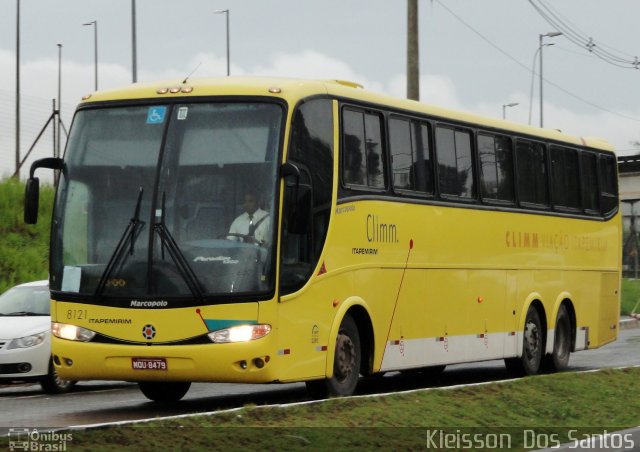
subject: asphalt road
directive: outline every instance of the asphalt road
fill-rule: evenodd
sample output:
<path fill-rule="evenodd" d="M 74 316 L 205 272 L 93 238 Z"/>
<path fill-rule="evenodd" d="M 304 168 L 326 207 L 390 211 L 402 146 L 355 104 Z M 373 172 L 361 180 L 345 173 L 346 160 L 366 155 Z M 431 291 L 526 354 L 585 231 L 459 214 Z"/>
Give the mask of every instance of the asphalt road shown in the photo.
<path fill-rule="evenodd" d="M 72 393 L 54 396 L 43 394 L 38 385 L 0 386 L 0 435 L 5 436 L 10 428 L 35 428 L 42 429 L 71 427 L 102 423 L 153 418 L 167 416 L 216 411 L 238 407 L 250 403 L 258 405 L 276 403 L 280 404 L 308 400 L 304 384 L 267 385 L 213 384 L 194 384 L 189 392 L 181 402 L 171 407 L 162 407 L 148 401 L 133 383 L 115 382 L 81 382 Z M 449 366 L 443 374 L 433 379 L 418 375 L 395 373 L 376 378 L 362 379 L 358 387 L 358 394 L 371 394 L 501 380 L 510 378 L 501 360 L 481 363 Z M 640 366 L 640 329 L 621 330 L 619 340 L 600 349 L 579 352 L 572 354 L 570 363 L 571 371 L 580 371 L 611 367 Z"/>

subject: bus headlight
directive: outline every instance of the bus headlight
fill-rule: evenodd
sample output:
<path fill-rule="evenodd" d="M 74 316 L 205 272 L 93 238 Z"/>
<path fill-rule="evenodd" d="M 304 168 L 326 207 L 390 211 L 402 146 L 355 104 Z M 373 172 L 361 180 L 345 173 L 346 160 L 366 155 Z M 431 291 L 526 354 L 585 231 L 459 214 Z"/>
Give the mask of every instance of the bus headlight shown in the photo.
<path fill-rule="evenodd" d="M 38 333 L 38 334 L 17 338 L 12 340 L 7 347 L 7 350 L 21 348 L 27 348 L 35 346 L 44 342 L 47 332 Z"/>
<path fill-rule="evenodd" d="M 87 342 L 91 341 L 96 334 L 95 332 L 81 327 L 62 323 L 52 322 L 52 334 L 56 337 L 63 339 L 76 341 Z"/>
<path fill-rule="evenodd" d="M 266 324 L 260 324 L 256 325 L 241 325 L 208 333 L 209 338 L 215 343 L 223 343 L 244 342 L 259 339 L 269 334 L 271 330 L 271 326 Z"/>

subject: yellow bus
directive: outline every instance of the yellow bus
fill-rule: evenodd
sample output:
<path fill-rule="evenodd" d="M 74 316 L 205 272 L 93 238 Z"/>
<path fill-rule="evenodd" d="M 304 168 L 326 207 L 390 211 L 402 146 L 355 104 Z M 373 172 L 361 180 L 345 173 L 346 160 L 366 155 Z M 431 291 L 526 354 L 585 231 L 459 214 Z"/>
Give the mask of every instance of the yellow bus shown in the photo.
<path fill-rule="evenodd" d="M 503 359 L 509 369 L 522 375 L 567 368 L 570 352 L 598 347 L 616 339 L 619 311 L 621 236 L 615 154 L 603 140 L 581 138 L 375 94 L 351 82 L 252 78 L 228 78 L 135 85 L 119 90 L 92 93 L 77 107 L 64 158 L 43 159 L 33 164 L 27 186 L 25 219 L 33 223 L 37 218 L 38 167 L 57 169 L 60 176 L 52 223 L 50 269 L 53 362 L 61 379 L 137 381 L 144 395 L 155 401 L 180 400 L 192 382 L 305 382 L 314 395 L 342 396 L 354 393 L 360 375 L 409 370 L 436 372 L 453 363 Z"/>

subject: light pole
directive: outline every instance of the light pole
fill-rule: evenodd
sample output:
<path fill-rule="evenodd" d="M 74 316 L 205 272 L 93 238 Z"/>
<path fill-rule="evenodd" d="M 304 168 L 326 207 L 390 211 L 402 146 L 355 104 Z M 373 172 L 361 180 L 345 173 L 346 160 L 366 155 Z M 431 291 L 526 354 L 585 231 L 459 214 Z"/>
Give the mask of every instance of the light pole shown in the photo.
<path fill-rule="evenodd" d="M 539 42 L 540 64 L 540 123 L 540 127 L 543 128 L 543 54 L 542 50 L 543 46 L 543 37 L 555 37 L 559 36 L 563 34 L 562 32 L 553 31 L 545 34 L 539 34 Z"/>
<path fill-rule="evenodd" d="M 506 108 L 514 107 L 515 106 L 519 105 L 519 103 L 515 102 L 511 103 L 505 104 L 502 105 L 502 118 L 503 120 L 506 119 Z"/>
<path fill-rule="evenodd" d="M 137 83 L 137 49 L 136 16 L 136 0 L 131 0 L 131 7 L 132 11 L 131 15 L 132 21 L 132 83 Z"/>
<path fill-rule="evenodd" d="M 62 50 L 63 44 L 58 43 L 58 88 L 57 111 L 57 117 L 54 123 L 54 127 L 56 128 L 57 136 L 57 141 L 54 146 L 55 151 L 54 153 L 54 157 L 60 157 L 60 147 L 61 143 L 60 139 L 61 111 L 61 75 Z"/>
<path fill-rule="evenodd" d="M 229 26 L 229 20 L 230 12 L 229 8 L 224 10 L 217 10 L 212 13 L 217 14 L 226 14 L 226 50 L 227 70 L 227 76 L 230 76 L 230 49 Z"/>
<path fill-rule="evenodd" d="M 529 103 L 529 110 L 528 125 L 531 125 L 532 119 L 532 112 L 533 94 L 535 75 L 535 69 L 537 57 L 540 51 L 540 48 L 536 48 L 533 59 L 531 70 L 530 96 Z M 547 43 L 542 45 L 544 47 L 549 46 L 553 46 L 553 43 Z"/>
<path fill-rule="evenodd" d="M 99 21 L 96 20 L 83 24 L 83 26 L 94 26 L 94 88 L 97 92 L 98 88 L 98 22 Z"/>

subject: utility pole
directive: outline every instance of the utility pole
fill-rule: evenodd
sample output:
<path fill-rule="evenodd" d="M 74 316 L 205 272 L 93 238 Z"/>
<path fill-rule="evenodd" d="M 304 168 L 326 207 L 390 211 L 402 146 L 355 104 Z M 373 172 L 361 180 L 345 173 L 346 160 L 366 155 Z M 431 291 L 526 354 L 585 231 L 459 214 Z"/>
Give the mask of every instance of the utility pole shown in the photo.
<path fill-rule="evenodd" d="M 408 23 L 407 28 L 407 99 L 419 100 L 420 96 L 419 91 L 419 56 L 418 33 L 418 0 L 407 0 Z"/>
<path fill-rule="evenodd" d="M 132 82 L 135 83 L 137 82 L 137 48 L 136 25 L 136 0 L 132 0 L 131 4 L 132 10 L 131 16 L 132 18 Z"/>
<path fill-rule="evenodd" d="M 15 111 L 15 168 L 16 168 L 14 176 L 19 179 L 20 177 L 20 102 L 20 0 L 16 0 L 16 8 L 17 12 L 16 19 L 16 78 Z"/>
<path fill-rule="evenodd" d="M 62 102 L 61 101 L 61 80 L 62 74 L 61 70 L 62 56 L 62 50 L 63 44 L 57 44 L 58 48 L 58 87 L 57 108 L 57 112 L 56 119 L 54 125 L 55 132 L 54 135 L 55 136 L 57 132 L 57 140 L 54 145 L 54 157 L 60 157 L 61 153 L 60 149 L 61 145 L 60 137 L 61 117 L 60 115 Z M 54 106 L 54 113 L 56 110 Z"/>

